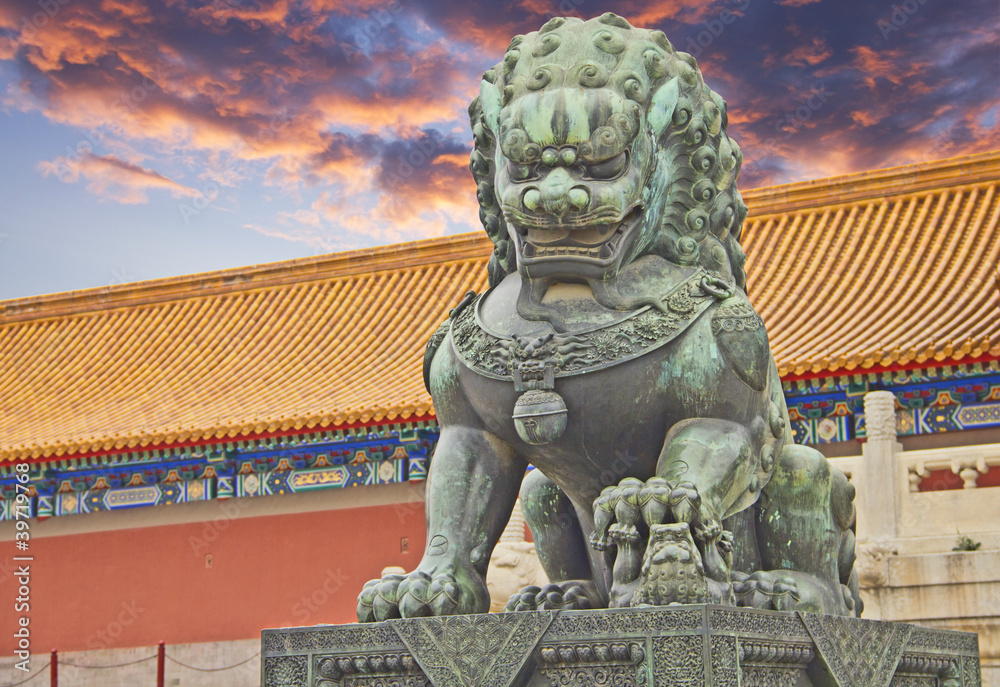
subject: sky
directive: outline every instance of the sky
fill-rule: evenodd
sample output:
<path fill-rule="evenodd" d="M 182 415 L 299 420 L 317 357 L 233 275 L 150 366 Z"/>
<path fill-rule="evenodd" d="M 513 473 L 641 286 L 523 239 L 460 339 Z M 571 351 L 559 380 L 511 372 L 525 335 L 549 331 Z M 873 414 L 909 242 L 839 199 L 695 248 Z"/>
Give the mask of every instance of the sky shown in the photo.
<path fill-rule="evenodd" d="M 466 110 L 484 71 L 499 61 L 512 35 L 538 29 L 551 16 L 591 17 L 612 10 L 641 27 L 663 29 L 675 47 L 695 55 L 709 85 L 729 103 L 730 134 L 744 150 L 741 190 L 1000 149 L 1000 5 L 994 0 L 679 0 L 661 1 L 531 0 L 503 3 L 474 0 L 202 0 L 3 0 L 0 14 L 0 300 L 221 269 L 479 230 L 474 183 L 467 167 L 471 141 Z"/>

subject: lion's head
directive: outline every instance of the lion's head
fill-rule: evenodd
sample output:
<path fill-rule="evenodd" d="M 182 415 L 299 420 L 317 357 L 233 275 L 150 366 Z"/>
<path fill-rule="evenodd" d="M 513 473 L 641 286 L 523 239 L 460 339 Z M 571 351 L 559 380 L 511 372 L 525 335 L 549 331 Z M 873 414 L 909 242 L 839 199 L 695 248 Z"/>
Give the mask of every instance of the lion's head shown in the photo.
<path fill-rule="evenodd" d="M 735 184 L 743 156 L 727 135 L 726 103 L 706 86 L 692 56 L 675 50 L 662 32 L 633 28 L 625 19 L 609 13 L 596 19 L 554 18 L 538 31 L 513 38 L 502 62 L 484 74 L 479 95 L 469 108 L 475 143 L 469 165 L 478 185 L 480 218 L 495 247 L 490 264 L 491 284 L 517 269 L 527 279 L 611 280 L 627 263 L 652 252 L 680 265 L 698 265 L 744 288 L 745 280 L 739 237 L 746 210 Z"/>

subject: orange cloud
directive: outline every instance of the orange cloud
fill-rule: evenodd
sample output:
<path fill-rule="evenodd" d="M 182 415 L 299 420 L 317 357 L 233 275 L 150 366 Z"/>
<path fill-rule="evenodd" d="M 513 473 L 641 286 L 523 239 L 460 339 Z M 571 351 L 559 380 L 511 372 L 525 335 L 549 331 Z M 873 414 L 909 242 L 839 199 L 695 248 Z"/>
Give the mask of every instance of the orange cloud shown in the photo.
<path fill-rule="evenodd" d="M 875 91 L 878 87 L 878 80 L 883 79 L 897 86 L 901 84 L 908 78 L 922 72 L 926 65 L 923 61 L 910 61 L 909 56 L 904 56 L 901 50 L 892 50 L 888 49 L 876 50 L 868 46 L 861 45 L 851 48 L 854 59 L 851 65 L 862 74 L 862 80 L 871 89 Z"/>
<path fill-rule="evenodd" d="M 195 8 L 174 1 L 154 11 L 108 0 L 95 8 L 67 4 L 52 21 L 26 32 L 17 29 L 18 11 L 9 9 L 0 17 L 0 27 L 20 33 L 3 48 L 5 57 L 19 57 L 42 78 L 22 81 L 6 99 L 6 105 L 24 110 L 40 110 L 50 121 L 153 144 L 161 150 L 193 149 L 211 153 L 226 152 L 247 160 L 264 159 L 281 160 L 279 167 L 294 170 L 296 161 L 323 153 L 325 136 L 334 126 L 374 131 L 419 129 L 429 123 L 452 121 L 463 113 L 479 79 L 456 66 L 453 54 L 436 44 L 369 56 L 352 54 L 324 28 L 334 3 L 283 1 L 259 7 L 219 1 Z M 182 33 L 201 32 L 198 41 L 179 40 Z M 371 7 L 376 12 L 381 3 L 358 3 L 352 9 Z M 26 13 L 32 4 L 18 0 Z"/>
<path fill-rule="evenodd" d="M 43 161 L 38 166 L 44 176 L 53 176 L 67 183 L 77 182 L 82 176 L 87 182 L 87 189 L 96 195 L 125 204 L 145 203 L 149 201 L 146 191 L 153 189 L 167 190 L 175 197 L 193 197 L 200 194 L 197 190 L 181 184 L 155 171 L 120 159 L 112 155 L 98 156 L 91 153 L 86 153 L 79 157 L 61 156 L 51 161 Z"/>
<path fill-rule="evenodd" d="M 865 127 L 873 125 L 877 123 L 880 119 L 873 112 L 867 111 L 855 110 L 850 113 L 851 119 L 858 124 Z"/>
<path fill-rule="evenodd" d="M 285 204 L 268 220 L 254 220 L 254 230 L 323 248 L 333 241 L 346 248 L 477 226 L 474 188 L 467 170 L 469 140 L 466 107 L 476 92 L 482 71 L 500 60 L 511 35 L 537 29 L 551 13 L 590 16 L 604 10 L 577 0 L 525 0 L 501 4 L 459 0 L 208 0 L 204 2 L 107 0 L 67 3 L 40 26 L 22 21 L 38 10 L 37 0 L 6 0 L 0 8 L 0 59 L 12 60 L 15 77 L 3 99 L 6 107 L 39 114 L 49 121 L 84 130 L 101 152 L 43 162 L 43 173 L 81 182 L 104 199 L 145 203 L 150 188 L 190 196 L 190 188 L 138 163 L 149 159 L 171 161 L 170 169 L 193 170 L 188 177 L 230 188 L 251 180 Z M 960 4 L 927 4 L 890 43 L 879 43 L 875 22 L 881 11 L 855 2 L 848 11 L 809 0 L 778 0 L 787 7 L 811 6 L 803 12 L 742 0 L 618 0 L 611 8 L 636 25 L 663 29 L 680 50 L 724 9 L 743 16 L 698 57 L 709 83 L 730 101 L 730 130 L 746 153 L 742 187 L 911 161 L 925 151 L 958 155 L 988 146 L 996 134 L 995 40 L 988 28 L 949 20 Z M 841 28 L 863 16 L 870 17 L 872 46 Z M 831 27 L 794 24 L 827 10 Z M 809 94 L 824 86 L 833 94 L 814 107 Z M 939 28 L 923 37 L 917 30 L 932 22 Z"/>
<path fill-rule="evenodd" d="M 786 55 L 786 63 L 793 65 L 807 65 L 814 66 L 824 61 L 832 55 L 832 51 L 824 39 L 814 36 L 809 43 L 799 45 Z"/>

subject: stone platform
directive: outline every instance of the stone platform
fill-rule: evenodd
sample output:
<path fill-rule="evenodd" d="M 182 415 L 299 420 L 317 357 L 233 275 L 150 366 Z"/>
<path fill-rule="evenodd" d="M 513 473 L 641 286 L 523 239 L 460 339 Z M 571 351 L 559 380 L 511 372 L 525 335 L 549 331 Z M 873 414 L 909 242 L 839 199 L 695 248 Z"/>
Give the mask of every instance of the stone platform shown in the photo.
<path fill-rule="evenodd" d="M 543 611 L 394 620 L 381 623 L 266 630 L 262 634 L 262 687 L 531 687 L 604 685 L 666 687 L 981 687 L 978 641 L 976 634 L 922 628 L 914 625 L 799 613 L 772 612 L 710 605 L 690 605 L 669 607 L 583 611 Z"/>

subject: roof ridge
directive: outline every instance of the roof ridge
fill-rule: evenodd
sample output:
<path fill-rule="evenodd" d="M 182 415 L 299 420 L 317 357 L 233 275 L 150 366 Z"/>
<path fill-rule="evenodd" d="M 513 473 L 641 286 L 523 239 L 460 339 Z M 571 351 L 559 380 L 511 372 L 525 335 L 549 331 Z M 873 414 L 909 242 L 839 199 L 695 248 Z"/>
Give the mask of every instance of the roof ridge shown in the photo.
<path fill-rule="evenodd" d="M 848 174 L 838 176 L 747 190 L 741 194 L 752 216 L 775 214 L 830 204 L 843 204 L 890 196 L 911 195 L 930 190 L 938 190 L 955 186 L 967 186 L 989 181 L 1000 180 L 1000 149 L 982 153 Z M 755 210 L 762 206 L 767 209 Z"/>
<path fill-rule="evenodd" d="M 97 310 L 103 311 L 205 296 L 215 296 L 238 292 L 245 293 L 274 286 L 298 284 L 368 273 L 391 271 L 399 268 L 484 258 L 489 241 L 484 231 L 460 234 L 389 245 L 185 275 L 0 301 L 0 326 L 28 320 L 39 320 L 85 313 Z"/>
<path fill-rule="evenodd" d="M 80 290 L 0 301 L 0 325 L 31 320 L 37 320 L 165 302 L 199 296 L 213 296 L 279 286 L 444 262 L 486 258 L 490 242 L 483 231 L 474 232 L 330 254 Z M 833 203 L 841 204 L 880 197 L 917 194 L 925 191 L 1000 179 L 1000 154 L 999 150 L 971 155 L 748 190 L 742 194 L 754 218 Z"/>

